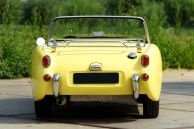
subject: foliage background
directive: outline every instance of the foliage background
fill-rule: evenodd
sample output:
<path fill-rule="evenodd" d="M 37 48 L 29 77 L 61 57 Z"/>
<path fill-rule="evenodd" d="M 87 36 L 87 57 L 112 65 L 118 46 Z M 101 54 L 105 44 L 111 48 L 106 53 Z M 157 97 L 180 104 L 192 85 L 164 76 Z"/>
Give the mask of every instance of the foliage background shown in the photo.
<path fill-rule="evenodd" d="M 35 46 L 36 37 L 42 37 L 47 38 L 48 27 L 49 23 L 53 17 L 61 15 L 135 15 L 144 17 L 147 21 L 152 43 L 157 44 L 161 50 L 163 61 L 163 68 L 186 68 L 190 69 L 194 68 L 194 0 L 0 0 L 0 78 L 8 78 L 29 77 L 31 72 L 30 68 L 31 66 L 31 55 L 32 51 Z"/>

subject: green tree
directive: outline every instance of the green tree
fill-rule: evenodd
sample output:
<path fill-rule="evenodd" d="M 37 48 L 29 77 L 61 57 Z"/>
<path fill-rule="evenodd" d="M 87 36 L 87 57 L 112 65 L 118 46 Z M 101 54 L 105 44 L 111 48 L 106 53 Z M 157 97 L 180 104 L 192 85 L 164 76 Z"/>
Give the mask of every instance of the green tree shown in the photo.
<path fill-rule="evenodd" d="M 194 1 L 192 0 L 167 0 L 164 2 L 166 15 L 168 16 L 168 22 L 172 25 L 174 25 L 178 27 L 185 26 L 190 26 L 191 22 L 193 22 L 194 20 Z"/>
<path fill-rule="evenodd" d="M 18 0 L 0 0 L 0 21 L 1 25 L 3 22 L 4 24 L 17 23 L 19 20 L 19 13 L 20 1 Z"/>

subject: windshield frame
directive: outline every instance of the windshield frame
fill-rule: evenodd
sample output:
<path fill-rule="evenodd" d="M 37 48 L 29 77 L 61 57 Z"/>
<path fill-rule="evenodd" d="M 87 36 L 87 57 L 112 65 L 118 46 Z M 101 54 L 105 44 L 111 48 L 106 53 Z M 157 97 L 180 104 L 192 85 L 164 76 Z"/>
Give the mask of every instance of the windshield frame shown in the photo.
<path fill-rule="evenodd" d="M 150 43 L 149 33 L 148 30 L 147 25 L 145 21 L 142 17 L 134 16 L 100 16 L 102 15 L 98 16 L 97 15 L 95 16 L 91 16 L 87 15 L 89 16 L 60 16 L 56 17 L 53 19 L 52 20 L 50 24 L 48 36 L 48 40 L 47 45 L 48 45 L 52 35 L 53 28 L 55 24 L 55 22 L 58 20 L 65 19 L 69 19 L 84 18 L 100 18 L 109 19 L 107 18 L 112 19 L 110 18 L 115 19 L 137 19 L 142 21 L 144 29 L 144 32 L 146 37 L 145 41 L 146 39 L 147 43 Z"/>

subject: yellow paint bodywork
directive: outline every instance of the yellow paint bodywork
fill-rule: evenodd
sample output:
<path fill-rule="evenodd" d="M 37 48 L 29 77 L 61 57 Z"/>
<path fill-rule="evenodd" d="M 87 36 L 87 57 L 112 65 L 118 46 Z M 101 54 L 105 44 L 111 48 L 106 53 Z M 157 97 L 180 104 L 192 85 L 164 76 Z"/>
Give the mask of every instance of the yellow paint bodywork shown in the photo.
<path fill-rule="evenodd" d="M 138 74 L 141 76 L 142 73 L 149 73 L 149 81 L 144 81 L 140 78 L 139 82 L 140 86 L 139 93 L 142 94 L 146 94 L 150 99 L 154 101 L 158 101 L 160 97 L 161 86 L 162 82 L 162 62 L 160 52 L 157 46 L 153 44 L 147 44 L 142 49 L 141 53 L 138 53 L 136 47 L 77 47 L 57 47 L 55 52 L 53 48 L 48 46 L 37 46 L 34 51 L 32 57 L 32 91 L 33 97 L 35 101 L 43 99 L 47 95 L 53 95 L 53 81 L 47 82 L 43 80 L 43 74 L 50 74 L 51 78 L 56 73 L 60 75 L 60 82 L 59 95 L 133 95 L 132 78 L 132 74 Z M 119 72 L 119 83 L 115 84 L 73 84 L 73 73 L 90 73 L 93 72 L 103 72 L 107 73 L 112 72 Z M 101 63 L 103 67 L 101 71 L 89 71 L 89 65 L 95 62 Z M 44 55 L 49 55 L 51 58 L 51 63 L 49 67 L 45 69 L 42 65 L 42 59 Z M 150 59 L 149 67 L 144 68 L 141 64 L 141 55 L 148 55 Z M 130 52 L 136 52 L 137 54 L 137 59 L 130 59 L 127 57 Z"/>

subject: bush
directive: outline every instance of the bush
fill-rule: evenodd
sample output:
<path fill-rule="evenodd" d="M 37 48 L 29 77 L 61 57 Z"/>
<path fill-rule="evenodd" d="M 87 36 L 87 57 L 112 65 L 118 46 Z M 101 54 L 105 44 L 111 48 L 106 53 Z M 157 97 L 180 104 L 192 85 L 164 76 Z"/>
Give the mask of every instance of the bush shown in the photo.
<path fill-rule="evenodd" d="M 193 41 L 194 43 L 193 31 L 191 30 L 186 29 L 182 30 L 180 34 L 177 35 L 174 28 L 169 28 L 165 30 L 164 37 L 165 38 L 164 42 L 160 42 L 159 47 L 160 47 L 163 59 L 163 67 L 166 68 L 184 68 L 193 69 L 194 67 L 194 46 Z"/>
<path fill-rule="evenodd" d="M 0 58 L 1 62 L 0 63 L 0 78 L 12 78 L 25 77 L 29 77 L 31 72 L 31 53 L 35 46 L 35 42 L 37 37 L 43 35 L 41 36 L 46 36 L 41 34 L 40 33 L 37 28 L 38 27 L 22 26 L 18 26 L 10 25 L 8 26 L 2 26 L 0 36 L 1 34 L 0 41 L 1 41 L 0 46 Z"/>

